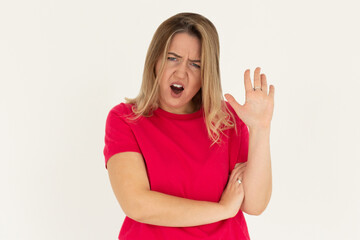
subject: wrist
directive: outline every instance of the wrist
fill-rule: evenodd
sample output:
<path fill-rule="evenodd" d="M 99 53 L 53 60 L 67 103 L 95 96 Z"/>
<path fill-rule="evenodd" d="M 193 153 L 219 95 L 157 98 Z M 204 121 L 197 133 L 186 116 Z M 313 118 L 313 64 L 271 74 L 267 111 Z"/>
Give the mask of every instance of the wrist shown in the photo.
<path fill-rule="evenodd" d="M 221 200 L 218 204 L 220 211 L 222 221 L 223 220 L 233 217 L 231 212 L 229 208 L 228 207 L 227 208 L 225 204 L 221 203 Z"/>
<path fill-rule="evenodd" d="M 259 126 L 247 127 L 249 128 L 249 132 L 263 132 L 270 133 L 270 125 L 266 125 L 268 126 Z"/>

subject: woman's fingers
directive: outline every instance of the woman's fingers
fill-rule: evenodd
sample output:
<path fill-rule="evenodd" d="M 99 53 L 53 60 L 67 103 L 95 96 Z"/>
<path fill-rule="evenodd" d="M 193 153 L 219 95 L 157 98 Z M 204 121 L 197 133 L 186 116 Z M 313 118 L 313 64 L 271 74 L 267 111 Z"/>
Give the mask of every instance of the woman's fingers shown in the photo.
<path fill-rule="evenodd" d="M 238 177 L 241 181 L 243 179 L 243 175 L 245 171 L 245 168 L 241 169 L 239 169 L 235 174 L 235 179 L 236 181 Z"/>
<path fill-rule="evenodd" d="M 231 173 L 229 181 L 237 181 L 237 179 L 238 177 L 241 181 L 242 179 L 242 177 L 245 170 L 246 170 L 247 162 L 243 162 L 245 163 L 239 163 L 235 164 L 235 166 L 232 172 Z"/>
<path fill-rule="evenodd" d="M 259 67 L 257 67 L 254 72 L 254 88 L 257 87 L 261 87 L 261 83 L 260 74 L 261 68 Z"/>
<path fill-rule="evenodd" d="M 241 163 L 236 163 L 234 167 L 234 168 L 240 166 L 246 165 L 248 163 L 246 162 L 239 162 Z"/>
<path fill-rule="evenodd" d="M 266 76 L 265 74 L 261 74 L 260 77 L 261 75 L 261 87 L 263 92 L 267 95 L 268 88 Z"/>
<path fill-rule="evenodd" d="M 235 181 L 236 169 L 235 167 L 234 169 L 231 173 L 229 179 L 230 183 L 231 182 Z"/>
<path fill-rule="evenodd" d="M 247 69 L 244 73 L 244 81 L 245 91 L 248 92 L 254 91 L 253 90 L 250 77 L 250 69 Z"/>
<path fill-rule="evenodd" d="M 239 163 L 235 164 L 234 170 L 235 169 L 237 168 L 238 169 L 246 168 L 247 164 L 247 162 L 242 162 L 244 163 Z"/>

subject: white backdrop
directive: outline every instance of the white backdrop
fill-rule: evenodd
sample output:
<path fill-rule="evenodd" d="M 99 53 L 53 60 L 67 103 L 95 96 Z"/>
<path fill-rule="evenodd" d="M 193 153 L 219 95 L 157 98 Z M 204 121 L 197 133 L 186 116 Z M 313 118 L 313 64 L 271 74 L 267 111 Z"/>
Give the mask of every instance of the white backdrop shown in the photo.
<path fill-rule="evenodd" d="M 288 1 L 284 0 L 228 1 L 127 1 L 43 0 L 23 1 L 1 1 L 0 6 L 0 159 L 0 239 L 8 240 L 29 239 L 37 240 L 54 239 L 117 239 L 124 215 L 112 191 L 105 166 L 103 154 L 105 122 L 108 111 L 126 97 L 135 97 L 140 89 L 146 52 L 154 32 L 161 22 L 179 12 L 189 11 L 202 14 L 214 23 L 220 36 L 221 48 L 221 72 L 223 92 L 232 94 L 242 104 L 244 100 L 243 72 L 250 67 L 252 78 L 254 69 L 259 65 L 270 83 L 275 85 L 275 106 L 271 132 L 271 151 L 273 174 L 273 194 L 267 209 L 261 216 L 245 216 L 252 239 L 296 240 L 305 239 L 360 239 L 360 158 L 359 95 L 360 91 L 359 2 L 355 1 Z"/>

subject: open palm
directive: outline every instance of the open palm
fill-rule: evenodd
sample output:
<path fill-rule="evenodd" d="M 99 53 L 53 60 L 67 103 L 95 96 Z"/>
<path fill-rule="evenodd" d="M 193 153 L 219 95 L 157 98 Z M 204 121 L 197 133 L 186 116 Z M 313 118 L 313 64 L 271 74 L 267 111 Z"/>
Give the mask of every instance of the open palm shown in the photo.
<path fill-rule="evenodd" d="M 245 104 L 243 105 L 239 104 L 232 95 L 228 93 L 224 95 L 229 103 L 233 108 L 241 120 L 250 128 L 269 128 L 270 126 L 273 113 L 274 105 L 274 92 L 275 90 L 273 85 L 270 86 L 268 95 L 268 87 L 266 78 L 265 74 L 260 74 L 261 67 L 257 67 L 254 72 L 254 89 L 252 86 L 250 76 L 250 69 L 247 69 L 244 74 L 245 96 Z"/>

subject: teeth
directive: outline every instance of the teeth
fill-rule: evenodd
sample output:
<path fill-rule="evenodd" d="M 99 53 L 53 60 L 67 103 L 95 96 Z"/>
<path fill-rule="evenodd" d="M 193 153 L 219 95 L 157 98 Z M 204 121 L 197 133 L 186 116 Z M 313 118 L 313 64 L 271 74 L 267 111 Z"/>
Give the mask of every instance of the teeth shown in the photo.
<path fill-rule="evenodd" d="M 180 88 L 184 87 L 183 86 L 178 84 L 171 84 L 174 86 Z"/>

